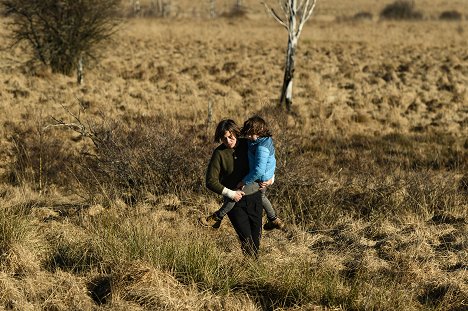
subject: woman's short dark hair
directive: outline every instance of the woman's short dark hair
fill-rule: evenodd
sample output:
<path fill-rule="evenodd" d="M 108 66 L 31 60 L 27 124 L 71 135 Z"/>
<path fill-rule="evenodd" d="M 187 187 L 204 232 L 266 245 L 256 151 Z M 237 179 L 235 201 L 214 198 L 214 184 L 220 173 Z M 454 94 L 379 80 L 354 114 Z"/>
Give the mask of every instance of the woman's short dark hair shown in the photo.
<path fill-rule="evenodd" d="M 252 117 L 245 121 L 241 131 L 241 135 L 243 136 L 252 135 L 257 135 L 260 137 L 271 137 L 272 135 L 265 120 L 259 116 L 257 115 L 252 116 Z"/>
<path fill-rule="evenodd" d="M 240 129 L 236 123 L 231 119 L 224 119 L 218 123 L 217 127 L 215 132 L 214 139 L 215 142 L 219 142 L 224 136 L 226 132 L 229 132 L 235 135 L 237 139 L 240 135 Z"/>

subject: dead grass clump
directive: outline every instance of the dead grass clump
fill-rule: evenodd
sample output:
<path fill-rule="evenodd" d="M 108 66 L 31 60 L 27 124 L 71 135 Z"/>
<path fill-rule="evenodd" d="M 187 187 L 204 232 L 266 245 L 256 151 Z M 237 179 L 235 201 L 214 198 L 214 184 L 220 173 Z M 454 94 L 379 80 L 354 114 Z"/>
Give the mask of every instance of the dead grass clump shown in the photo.
<path fill-rule="evenodd" d="M 76 274 L 82 274 L 94 270 L 104 270 L 105 261 L 99 255 L 92 242 L 91 237 L 83 235 L 83 233 L 77 234 L 77 231 L 70 227 L 65 229 L 62 233 L 57 233 L 57 235 L 53 236 L 49 232 L 49 242 L 51 245 L 51 252 L 45 266 L 48 270 L 53 272 L 59 270 L 67 271 Z"/>
<path fill-rule="evenodd" d="M 0 308 L 8 310 L 34 310 L 33 304 L 27 300 L 20 286 L 19 287 L 15 278 L 0 270 Z"/>
<path fill-rule="evenodd" d="M 4 271 L 17 276 L 24 276 L 40 270 L 41 261 L 44 255 L 47 251 L 47 245 L 41 239 L 31 219 L 28 215 L 27 211 L 19 207 L 2 207 L 0 210 L 0 267 Z"/>
<path fill-rule="evenodd" d="M 439 17 L 440 20 L 451 21 L 458 21 L 462 20 L 462 14 L 459 12 L 455 10 L 451 10 L 453 11 L 445 11 L 440 14 Z"/>
<path fill-rule="evenodd" d="M 27 282 L 25 289 L 28 291 L 26 297 L 36 306 L 41 306 L 42 309 L 49 310 L 65 311 L 70 310 L 92 310 L 94 306 L 92 299 L 88 295 L 84 280 L 83 278 L 69 273 L 69 272 L 58 271 L 52 274 L 46 274 L 42 273 L 33 278 L 26 280 Z"/>
<path fill-rule="evenodd" d="M 388 5 L 380 12 L 380 16 L 382 19 L 401 20 L 419 20 L 423 18 L 422 13 L 414 9 L 414 2 L 403 0 L 398 0 L 393 3 Z"/>
<path fill-rule="evenodd" d="M 97 305 L 106 305 L 112 308 L 121 301 L 128 303 L 137 305 L 146 310 L 216 310 L 220 309 L 227 310 L 258 310 L 251 298 L 242 295 L 222 294 L 217 295 L 208 291 L 200 291 L 195 284 L 184 284 L 178 281 L 171 273 L 160 270 L 152 266 L 142 262 L 137 262 L 117 267 L 114 272 L 108 275 L 101 275 L 93 278 L 88 286 L 91 296 Z"/>
<path fill-rule="evenodd" d="M 142 261 L 147 262 L 165 271 L 170 271 L 182 284 L 190 284 L 194 282 L 200 285 L 202 289 L 220 291 L 229 289 L 236 280 L 236 275 L 232 275 L 230 266 L 225 267 L 221 254 L 214 241 L 205 235 L 196 234 L 192 231 L 179 230 L 172 233 L 156 226 L 151 218 L 147 216 L 136 217 L 127 215 L 125 221 L 114 215 L 100 214 L 91 220 L 88 225 L 90 234 L 95 237 L 95 246 L 99 255 L 112 265 L 120 265 L 135 261 Z"/>
<path fill-rule="evenodd" d="M 421 292 L 417 297 L 417 300 L 422 304 L 427 307 L 440 310 L 463 310 L 466 306 L 466 301 L 465 301 L 467 292 L 465 287 L 465 292 L 456 284 L 452 282 L 445 282 L 442 280 L 435 281 L 429 282 L 422 287 Z"/>

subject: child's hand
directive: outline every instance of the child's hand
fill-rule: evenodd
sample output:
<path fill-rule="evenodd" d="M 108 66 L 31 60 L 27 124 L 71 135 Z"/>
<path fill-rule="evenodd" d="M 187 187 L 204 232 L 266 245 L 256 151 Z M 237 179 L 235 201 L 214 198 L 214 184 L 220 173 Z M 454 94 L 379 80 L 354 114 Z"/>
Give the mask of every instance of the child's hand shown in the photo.
<path fill-rule="evenodd" d="M 267 187 L 271 185 L 272 183 L 272 179 L 269 179 L 271 180 L 260 182 L 258 183 L 260 187 L 260 189 L 266 188 Z"/>

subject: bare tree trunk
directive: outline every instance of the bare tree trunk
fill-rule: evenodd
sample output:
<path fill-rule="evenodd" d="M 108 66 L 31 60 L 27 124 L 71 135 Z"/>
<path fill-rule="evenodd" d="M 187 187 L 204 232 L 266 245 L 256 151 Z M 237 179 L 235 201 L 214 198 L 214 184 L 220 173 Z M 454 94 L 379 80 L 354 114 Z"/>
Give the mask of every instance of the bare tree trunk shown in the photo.
<path fill-rule="evenodd" d="M 208 110 L 206 126 L 206 137 L 209 137 L 210 127 L 213 122 L 213 106 L 211 100 L 208 103 Z"/>
<path fill-rule="evenodd" d="M 160 16 L 162 16 L 163 8 L 162 0 L 157 0 L 157 11 Z"/>
<path fill-rule="evenodd" d="M 279 104 L 281 105 L 285 104 L 287 110 L 289 113 L 292 103 L 292 93 L 293 79 L 295 67 L 295 54 L 298 38 L 297 40 L 296 26 L 297 0 L 290 0 L 288 4 L 289 5 L 288 32 L 288 43 L 286 57 L 285 69 L 282 89 Z"/>
<path fill-rule="evenodd" d="M 138 16 L 139 15 L 141 10 L 140 1 L 138 0 L 134 0 L 133 3 L 133 10 L 134 16 Z"/>
<path fill-rule="evenodd" d="M 210 18 L 214 18 L 216 15 L 215 0 L 211 0 L 209 1 L 210 7 Z"/>
<path fill-rule="evenodd" d="M 295 57 L 297 42 L 297 38 L 292 38 L 289 35 L 286 57 L 284 76 L 279 105 L 285 105 L 288 112 L 290 111 L 292 103 L 292 94 L 293 82 L 295 67 Z"/>
<path fill-rule="evenodd" d="M 77 82 L 80 86 L 81 85 L 84 83 L 83 64 L 83 59 L 82 55 L 80 55 L 77 68 Z"/>
<path fill-rule="evenodd" d="M 172 1 L 170 0 L 168 0 L 163 2 L 163 17 L 167 17 L 171 15 L 172 7 Z"/>

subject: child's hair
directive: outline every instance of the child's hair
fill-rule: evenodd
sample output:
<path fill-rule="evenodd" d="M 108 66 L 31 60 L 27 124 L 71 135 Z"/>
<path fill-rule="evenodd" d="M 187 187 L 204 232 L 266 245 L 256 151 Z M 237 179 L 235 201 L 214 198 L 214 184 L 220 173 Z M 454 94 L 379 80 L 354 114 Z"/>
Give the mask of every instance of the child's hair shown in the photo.
<path fill-rule="evenodd" d="M 214 140 L 214 142 L 219 142 L 224 136 L 226 132 L 229 132 L 235 135 L 237 139 L 240 135 L 240 130 L 237 124 L 233 120 L 229 119 L 224 119 L 218 123 L 217 127 L 215 131 Z"/>
<path fill-rule="evenodd" d="M 243 136 L 252 135 L 257 135 L 260 137 L 271 137 L 272 135 L 265 120 L 259 116 L 255 115 L 245 121 L 241 131 L 241 135 Z"/>

